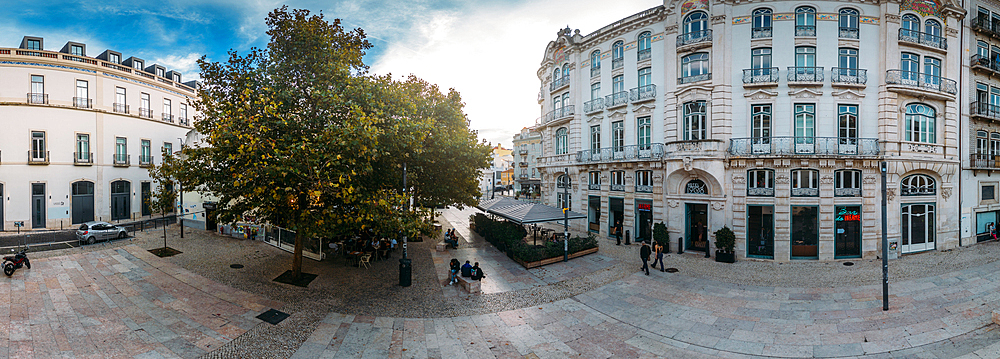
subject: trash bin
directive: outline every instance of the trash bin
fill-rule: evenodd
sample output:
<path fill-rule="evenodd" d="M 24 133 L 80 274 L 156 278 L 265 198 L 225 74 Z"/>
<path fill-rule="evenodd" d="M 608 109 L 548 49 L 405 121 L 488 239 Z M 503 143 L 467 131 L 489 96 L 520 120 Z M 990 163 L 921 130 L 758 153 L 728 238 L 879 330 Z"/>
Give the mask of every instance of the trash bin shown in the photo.
<path fill-rule="evenodd" d="M 893 259 L 897 259 L 899 255 L 899 252 L 898 239 L 889 239 L 888 242 L 888 253 L 887 258 L 891 260 Z"/>
<path fill-rule="evenodd" d="M 411 285 L 411 259 L 407 258 L 402 258 L 398 260 L 400 261 L 399 270 L 399 285 L 403 287 L 407 287 Z"/>

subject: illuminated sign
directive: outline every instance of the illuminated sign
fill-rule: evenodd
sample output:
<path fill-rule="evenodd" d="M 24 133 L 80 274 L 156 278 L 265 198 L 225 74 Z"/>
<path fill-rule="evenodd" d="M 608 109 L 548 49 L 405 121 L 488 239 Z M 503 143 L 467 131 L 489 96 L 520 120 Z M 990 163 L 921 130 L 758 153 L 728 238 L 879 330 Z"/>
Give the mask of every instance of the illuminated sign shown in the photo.
<path fill-rule="evenodd" d="M 851 210 L 847 210 L 847 208 L 841 208 L 837 214 L 835 220 L 839 222 L 842 221 L 860 221 L 861 218 L 857 211 Z"/>
<path fill-rule="evenodd" d="M 651 211 L 651 204 L 647 203 L 638 203 L 637 206 L 638 210 L 643 211 Z"/>

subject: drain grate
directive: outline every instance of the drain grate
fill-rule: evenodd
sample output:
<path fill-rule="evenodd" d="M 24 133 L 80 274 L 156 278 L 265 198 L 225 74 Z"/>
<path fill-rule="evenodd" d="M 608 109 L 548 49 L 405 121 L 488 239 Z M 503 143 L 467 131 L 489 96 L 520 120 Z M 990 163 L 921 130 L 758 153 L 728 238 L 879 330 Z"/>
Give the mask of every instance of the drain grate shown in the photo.
<path fill-rule="evenodd" d="M 677 268 L 667 268 L 665 271 L 669 273 L 675 273 L 679 271 Z"/>
<path fill-rule="evenodd" d="M 273 325 L 276 325 L 285 319 L 289 317 L 289 314 L 273 309 L 269 309 L 269 310 L 257 316 L 256 318 L 269 323 Z"/>
<path fill-rule="evenodd" d="M 843 265 L 846 266 L 852 266 L 855 264 L 852 262 L 843 262 Z"/>
<path fill-rule="evenodd" d="M 239 269 L 244 268 L 244 265 L 240 264 L 231 264 L 230 267 L 234 269 Z"/>

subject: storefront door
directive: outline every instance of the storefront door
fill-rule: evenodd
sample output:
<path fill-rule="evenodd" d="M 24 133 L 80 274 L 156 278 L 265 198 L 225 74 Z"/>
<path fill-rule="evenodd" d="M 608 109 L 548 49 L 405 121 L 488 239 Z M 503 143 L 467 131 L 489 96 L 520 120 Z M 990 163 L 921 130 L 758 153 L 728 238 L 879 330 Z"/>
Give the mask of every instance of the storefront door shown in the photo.
<path fill-rule="evenodd" d="M 791 206 L 791 259 L 818 259 L 818 206 Z"/>
<path fill-rule="evenodd" d="M 652 200 L 636 200 L 636 207 L 637 219 L 635 231 L 636 235 L 635 241 L 650 241 L 652 233 Z"/>
<path fill-rule="evenodd" d="M 111 183 L 111 219 L 113 220 L 130 219 L 130 183 L 126 181 L 116 181 Z"/>
<path fill-rule="evenodd" d="M 935 206 L 932 204 L 903 204 L 901 212 L 901 231 L 902 237 L 900 243 L 902 253 L 908 253 L 934 249 L 935 227 Z"/>
<path fill-rule="evenodd" d="M 600 229 L 601 203 L 601 197 L 597 196 L 589 196 L 588 201 L 588 231 L 599 233 Z"/>
<path fill-rule="evenodd" d="M 835 258 L 856 258 L 861 257 L 861 206 L 838 206 L 835 210 Z"/>
<path fill-rule="evenodd" d="M 686 232 L 685 247 L 693 251 L 706 251 L 708 246 L 707 219 L 707 204 L 698 204 L 686 203 Z"/>
<path fill-rule="evenodd" d="M 94 183 L 87 181 L 79 181 L 72 184 L 72 224 L 78 224 L 88 222 L 94 220 Z"/>
<path fill-rule="evenodd" d="M 609 198 L 610 215 L 609 216 L 609 236 L 614 237 L 620 235 L 623 241 L 625 239 L 625 235 L 623 231 L 624 213 L 624 199 L 620 198 Z"/>
<path fill-rule="evenodd" d="M 753 205 L 749 205 L 747 209 L 748 216 L 747 227 L 747 255 L 753 257 L 773 259 L 774 242 L 773 229 L 773 206 Z"/>

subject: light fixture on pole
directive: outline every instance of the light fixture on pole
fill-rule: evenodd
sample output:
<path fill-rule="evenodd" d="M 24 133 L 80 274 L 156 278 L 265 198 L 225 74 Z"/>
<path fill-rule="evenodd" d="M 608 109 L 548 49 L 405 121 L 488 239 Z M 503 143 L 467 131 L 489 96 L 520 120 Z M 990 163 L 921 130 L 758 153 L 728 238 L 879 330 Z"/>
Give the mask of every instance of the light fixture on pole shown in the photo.
<path fill-rule="evenodd" d="M 880 164 L 881 173 L 882 197 L 882 268 L 883 290 L 883 311 L 887 311 L 889 306 L 888 301 L 888 251 L 887 228 L 887 162 L 883 161 Z"/>
<path fill-rule="evenodd" d="M 568 168 L 564 168 L 564 173 L 562 182 L 564 189 L 564 191 L 562 203 L 564 215 L 564 262 L 568 262 L 568 239 L 569 235 L 568 230 L 568 212 L 570 208 L 569 201 L 569 194 L 568 190 L 571 184 L 570 178 L 568 174 Z"/>

